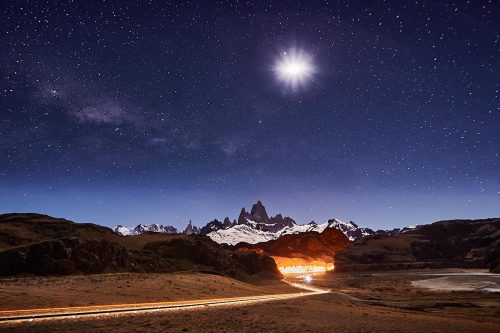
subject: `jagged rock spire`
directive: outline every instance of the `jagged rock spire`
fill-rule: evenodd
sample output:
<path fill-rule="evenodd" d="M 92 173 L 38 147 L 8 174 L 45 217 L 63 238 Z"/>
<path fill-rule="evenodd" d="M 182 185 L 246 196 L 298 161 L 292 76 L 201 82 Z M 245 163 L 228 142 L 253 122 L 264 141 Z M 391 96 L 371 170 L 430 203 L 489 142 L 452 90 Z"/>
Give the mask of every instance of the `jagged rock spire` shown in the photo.
<path fill-rule="evenodd" d="M 193 225 L 191 220 L 189 220 L 188 224 L 185 230 L 184 231 L 185 234 L 195 234 L 199 233 L 199 228 Z"/>
<path fill-rule="evenodd" d="M 244 207 L 241 210 L 240 214 L 238 218 L 238 224 L 246 224 L 246 218 L 250 216 L 250 214 L 246 211 Z"/>
<path fill-rule="evenodd" d="M 250 213 L 252 220 L 253 220 L 257 222 L 267 222 L 269 219 L 269 217 L 264 206 L 260 200 L 257 203 L 253 205 Z"/>

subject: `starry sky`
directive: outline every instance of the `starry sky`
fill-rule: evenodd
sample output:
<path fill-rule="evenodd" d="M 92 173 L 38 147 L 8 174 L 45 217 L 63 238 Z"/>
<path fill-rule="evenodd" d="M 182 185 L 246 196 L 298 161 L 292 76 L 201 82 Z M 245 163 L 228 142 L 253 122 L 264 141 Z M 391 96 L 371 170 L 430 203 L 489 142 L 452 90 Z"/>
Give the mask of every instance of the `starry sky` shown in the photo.
<path fill-rule="evenodd" d="M 224 216 L 236 218 L 241 208 L 262 199 L 271 214 L 282 213 L 301 223 L 338 218 L 374 228 L 390 228 L 453 218 L 478 218 L 500 216 L 500 38 L 499 34 L 500 6 L 496 1 L 232 1 L 41 1 L 3 0 L 0 5 L 2 15 L 0 37 L 0 212 L 37 212 L 110 226 L 118 224 L 163 223 L 183 228 L 190 218 L 197 226 Z M 311 70 L 298 84 L 290 84 L 275 71 L 278 63 L 291 53 L 306 57 Z"/>

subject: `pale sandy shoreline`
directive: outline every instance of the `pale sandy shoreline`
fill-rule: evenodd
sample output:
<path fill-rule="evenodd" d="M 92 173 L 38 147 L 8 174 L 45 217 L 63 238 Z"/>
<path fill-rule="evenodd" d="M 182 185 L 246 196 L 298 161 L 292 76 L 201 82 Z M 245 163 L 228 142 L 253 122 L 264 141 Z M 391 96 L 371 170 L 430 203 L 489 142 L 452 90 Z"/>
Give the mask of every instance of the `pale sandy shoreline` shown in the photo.
<path fill-rule="evenodd" d="M 441 276 L 435 278 L 412 281 L 412 286 L 434 290 L 453 291 L 467 291 L 490 292 L 500 292 L 500 274 L 496 274 L 484 272 L 458 272 L 456 273 L 445 273 L 423 274 L 421 275 L 434 276 Z"/>

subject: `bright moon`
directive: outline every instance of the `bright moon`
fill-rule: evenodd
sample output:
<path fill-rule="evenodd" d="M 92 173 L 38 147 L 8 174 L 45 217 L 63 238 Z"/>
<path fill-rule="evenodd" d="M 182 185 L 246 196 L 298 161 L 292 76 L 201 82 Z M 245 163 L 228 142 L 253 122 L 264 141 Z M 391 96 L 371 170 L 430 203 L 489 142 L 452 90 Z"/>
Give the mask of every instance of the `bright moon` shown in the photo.
<path fill-rule="evenodd" d="M 315 71 L 311 57 L 301 50 L 292 49 L 289 51 L 283 52 L 280 58 L 275 62 L 274 70 L 278 79 L 286 85 L 286 87 L 295 90 L 300 87 L 305 85 L 312 77 Z"/>

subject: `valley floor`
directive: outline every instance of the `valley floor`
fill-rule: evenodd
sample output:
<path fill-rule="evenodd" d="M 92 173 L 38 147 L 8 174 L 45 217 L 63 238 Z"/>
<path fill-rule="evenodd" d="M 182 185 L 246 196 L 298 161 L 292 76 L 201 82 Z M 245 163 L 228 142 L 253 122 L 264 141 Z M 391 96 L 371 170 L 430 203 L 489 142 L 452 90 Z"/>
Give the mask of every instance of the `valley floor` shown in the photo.
<path fill-rule="evenodd" d="M 238 307 L 226 307 L 187 311 L 168 312 L 89 319 L 60 320 L 18 325 L 5 325 L 0 322 L 0 332 L 146 332 L 157 331 L 180 332 L 329 332 L 482 332 L 500 332 L 500 293 L 491 293 L 476 291 L 438 291 L 413 286 L 411 281 L 428 279 L 436 276 L 422 275 L 436 272 L 427 270 L 372 273 L 330 273 L 315 277 L 312 284 L 333 289 L 333 293 Z M 2 309 L 11 308 L 14 304 L 20 307 L 36 304 L 48 304 L 52 298 L 61 304 L 65 299 L 61 294 L 65 284 L 68 291 L 75 287 L 81 298 L 79 302 L 95 302 L 105 300 L 129 299 L 135 302 L 183 298 L 183 293 L 189 291 L 191 300 L 210 291 L 209 297 L 245 295 L 274 292 L 293 292 L 287 285 L 275 282 L 258 285 L 248 284 L 218 276 L 171 274 L 152 275 L 151 279 L 135 277 L 131 274 L 115 275 L 106 276 L 88 276 L 84 279 L 98 279 L 84 283 L 87 287 L 80 287 L 81 281 L 58 283 L 56 279 L 78 279 L 83 277 L 55 278 L 54 282 L 44 281 L 38 291 L 27 282 L 19 282 L 9 285 L 0 281 L 0 292 L 2 296 L 9 292 L 7 299 L 0 299 Z M 18 298 L 13 295 L 13 286 L 24 284 L 28 287 L 22 295 L 22 288 L 17 290 Z M 99 289 L 105 293 L 101 296 L 95 296 Z M 46 297 L 47 301 L 35 300 L 39 297 Z M 448 272 L 441 270 L 435 273 Z"/>
<path fill-rule="evenodd" d="M 106 274 L 54 277 L 25 277 L 0 279 L 0 310 L 32 309 L 37 308 L 119 304 L 130 303 L 162 302 L 186 300 L 193 300 L 254 295 L 297 292 L 297 290 L 279 281 L 265 280 L 258 283 L 248 283 L 222 276 L 210 274 L 196 273 L 114 273 Z"/>

